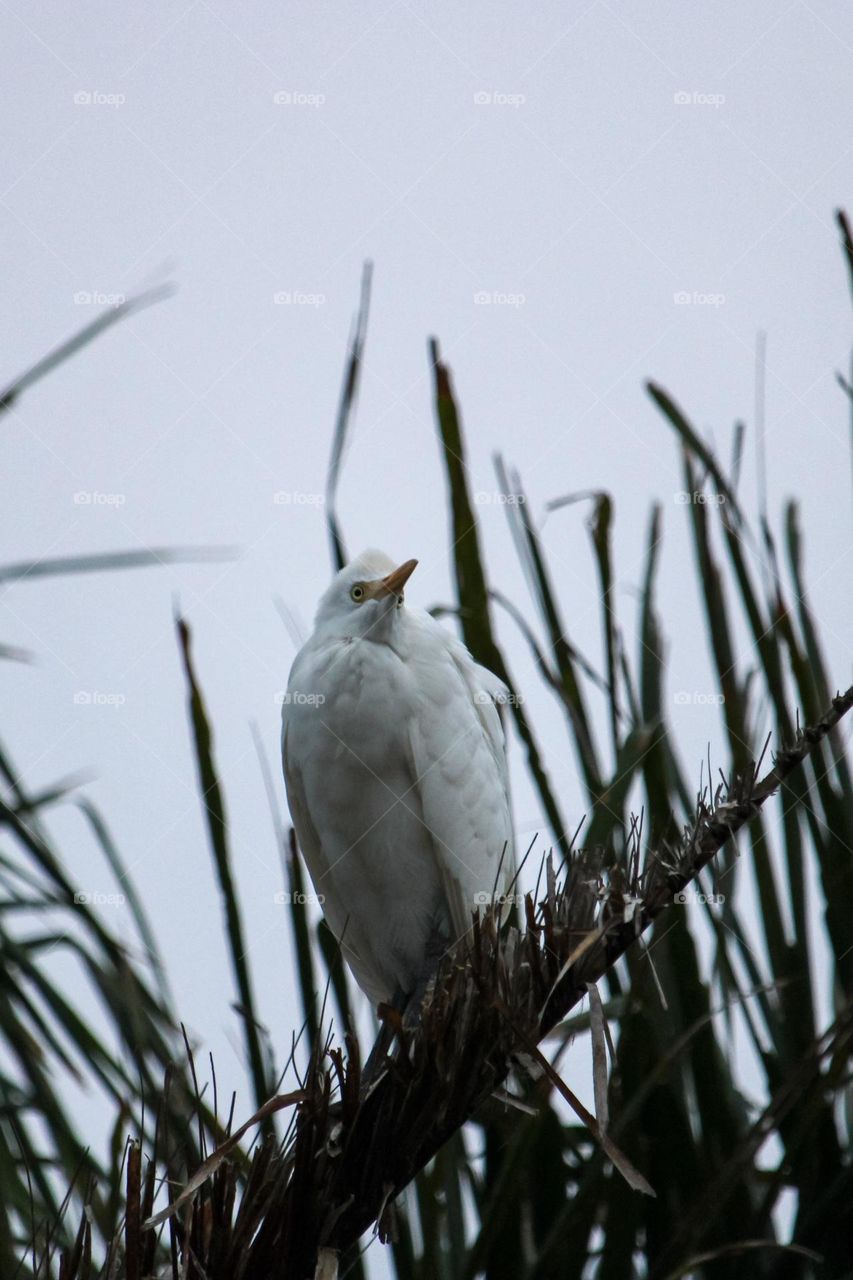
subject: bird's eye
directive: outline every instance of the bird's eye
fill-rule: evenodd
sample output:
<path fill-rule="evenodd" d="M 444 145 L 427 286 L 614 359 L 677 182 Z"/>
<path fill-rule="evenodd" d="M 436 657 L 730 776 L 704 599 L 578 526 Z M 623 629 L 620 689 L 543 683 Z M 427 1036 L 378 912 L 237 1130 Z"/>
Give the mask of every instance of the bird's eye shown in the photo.
<path fill-rule="evenodd" d="M 401 608 L 404 603 L 404 595 L 399 595 L 396 602 L 396 607 Z"/>
<path fill-rule="evenodd" d="M 362 585 L 357 584 L 352 587 L 350 594 L 352 600 L 355 602 L 362 602 L 365 593 Z"/>

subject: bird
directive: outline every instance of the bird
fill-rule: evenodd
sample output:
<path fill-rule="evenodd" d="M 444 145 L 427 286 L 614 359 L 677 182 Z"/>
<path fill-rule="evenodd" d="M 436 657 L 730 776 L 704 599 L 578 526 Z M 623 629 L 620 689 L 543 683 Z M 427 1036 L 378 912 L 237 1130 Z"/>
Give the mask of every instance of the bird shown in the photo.
<path fill-rule="evenodd" d="M 443 954 L 471 929 L 474 910 L 511 897 L 514 851 L 505 740 L 498 705 L 508 699 L 508 688 L 435 618 L 406 601 L 405 588 L 418 562 L 414 558 L 397 565 L 382 552 L 368 549 L 338 572 L 320 599 L 312 634 L 294 658 L 283 703 L 281 748 L 285 785 L 292 822 L 325 918 L 357 982 L 374 1006 L 391 1004 L 402 1011 L 421 1001 Z"/>

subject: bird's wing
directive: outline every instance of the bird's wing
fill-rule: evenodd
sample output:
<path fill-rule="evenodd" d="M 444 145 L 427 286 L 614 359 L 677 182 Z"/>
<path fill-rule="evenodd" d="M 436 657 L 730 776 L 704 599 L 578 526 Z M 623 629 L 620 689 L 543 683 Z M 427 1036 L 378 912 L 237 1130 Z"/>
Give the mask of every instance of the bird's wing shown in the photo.
<path fill-rule="evenodd" d="M 308 862 L 313 878 L 320 876 L 325 866 L 320 839 L 310 815 L 300 771 L 290 756 L 287 749 L 288 725 L 285 717 L 282 727 L 282 761 L 288 802 L 299 843 Z"/>
<path fill-rule="evenodd" d="M 340 915 L 335 897 L 325 892 L 329 887 L 322 880 L 329 867 L 328 860 L 323 851 L 321 840 L 311 816 L 300 769 L 288 750 L 288 722 L 284 714 L 282 728 L 282 761 L 288 802 L 298 841 L 314 885 L 321 897 L 324 915 L 361 987 L 375 1004 L 385 996 L 384 990 L 374 994 L 375 983 L 372 970 L 354 946 L 346 915 Z"/>
<path fill-rule="evenodd" d="M 509 793 L 508 769 L 505 740 L 500 714 L 497 710 L 496 703 L 505 703 L 511 694 L 505 683 L 485 667 L 472 661 L 466 649 L 461 645 L 456 645 L 452 651 L 456 663 L 471 692 L 474 703 L 489 741 L 498 768 L 502 776 L 507 797 Z"/>
<path fill-rule="evenodd" d="M 462 646 L 451 640 L 444 648 L 439 662 L 424 663 L 419 673 L 419 706 L 408 727 L 415 787 L 424 823 L 429 830 L 456 937 L 470 929 L 472 911 L 488 902 L 494 892 L 503 892 L 512 873 L 513 843 L 503 733 L 497 709 L 487 686 L 501 685 L 494 676 L 476 665 Z"/>

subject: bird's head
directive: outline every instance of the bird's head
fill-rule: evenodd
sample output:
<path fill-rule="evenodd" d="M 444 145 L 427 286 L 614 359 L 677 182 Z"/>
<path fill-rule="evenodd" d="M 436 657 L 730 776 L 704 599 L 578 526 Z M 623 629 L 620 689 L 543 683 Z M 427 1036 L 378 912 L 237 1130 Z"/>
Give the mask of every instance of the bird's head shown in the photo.
<path fill-rule="evenodd" d="M 338 573 L 322 597 L 317 611 L 316 628 L 342 635 L 387 642 L 403 610 L 405 585 L 418 562 L 412 558 L 397 566 L 388 556 L 378 551 L 365 551 Z"/>

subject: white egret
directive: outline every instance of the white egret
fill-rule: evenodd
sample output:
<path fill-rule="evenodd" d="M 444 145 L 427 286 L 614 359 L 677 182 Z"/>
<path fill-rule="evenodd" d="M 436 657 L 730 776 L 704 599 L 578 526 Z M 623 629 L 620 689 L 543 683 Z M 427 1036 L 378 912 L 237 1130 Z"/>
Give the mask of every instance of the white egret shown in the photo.
<path fill-rule="evenodd" d="M 292 820 L 325 916 L 360 986 L 373 1002 L 404 1002 L 423 991 L 442 954 L 471 927 L 472 911 L 508 889 L 513 872 L 513 842 L 503 730 L 495 701 L 507 693 L 502 681 L 474 661 L 467 649 L 427 613 L 404 603 L 404 588 L 418 561 L 395 565 L 383 553 L 368 550 L 338 573 L 320 600 L 313 633 L 293 663 L 283 709 L 282 748 L 284 774 Z"/>

